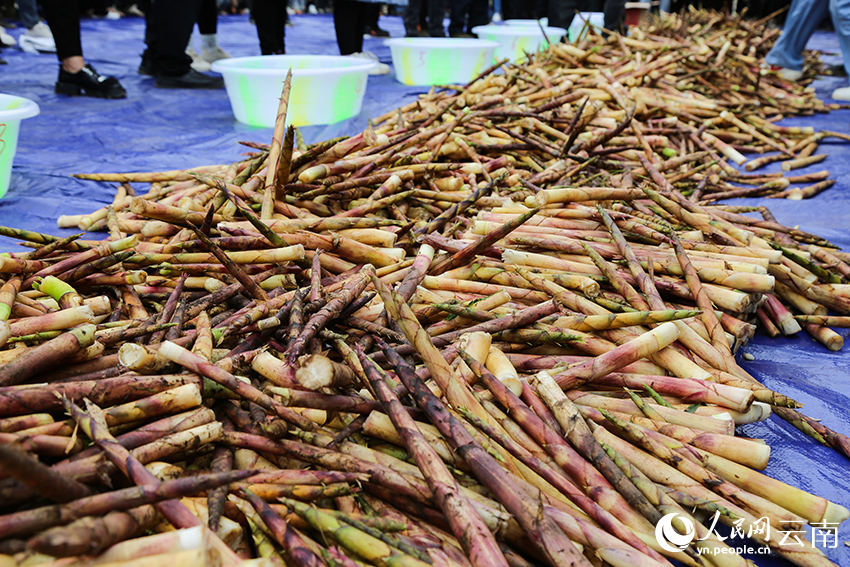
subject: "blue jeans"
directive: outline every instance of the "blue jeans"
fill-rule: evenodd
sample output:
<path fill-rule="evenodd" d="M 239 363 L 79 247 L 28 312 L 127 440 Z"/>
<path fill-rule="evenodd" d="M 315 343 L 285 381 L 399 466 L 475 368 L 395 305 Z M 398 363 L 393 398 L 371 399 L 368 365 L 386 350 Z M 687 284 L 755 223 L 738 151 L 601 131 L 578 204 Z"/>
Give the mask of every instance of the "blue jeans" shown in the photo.
<path fill-rule="evenodd" d="M 28 29 L 29 29 L 36 25 L 39 21 L 38 9 L 36 0 L 18 0 L 18 10 L 21 23 Z"/>
<path fill-rule="evenodd" d="M 765 58 L 766 63 L 794 70 L 803 70 L 803 51 L 808 41 L 821 21 L 829 14 L 832 19 L 841 48 L 845 68 L 850 74 L 850 0 L 794 0 L 790 8 L 782 34 Z"/>

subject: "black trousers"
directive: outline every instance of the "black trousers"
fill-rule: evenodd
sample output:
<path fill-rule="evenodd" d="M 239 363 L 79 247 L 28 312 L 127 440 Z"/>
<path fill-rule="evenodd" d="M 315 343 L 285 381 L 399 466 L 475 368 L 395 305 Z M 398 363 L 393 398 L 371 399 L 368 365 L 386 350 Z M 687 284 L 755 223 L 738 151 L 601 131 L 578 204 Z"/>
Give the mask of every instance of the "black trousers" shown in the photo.
<path fill-rule="evenodd" d="M 534 4 L 530 2 L 521 0 L 502 0 L 501 7 L 501 15 L 504 20 L 513 19 L 534 19 Z"/>
<path fill-rule="evenodd" d="M 471 29 L 476 26 L 485 25 L 489 22 L 488 5 L 488 0 L 451 0 L 450 5 L 450 20 L 449 31 L 450 35 L 464 33 L 471 33 Z"/>
<path fill-rule="evenodd" d="M 443 37 L 446 35 L 443 25 L 443 21 L 446 14 L 446 4 L 447 0 L 428 0 L 427 3 L 428 21 L 427 26 L 427 30 L 430 36 L 435 37 Z M 454 0 L 448 0 L 449 2 L 454 3 Z"/>
<path fill-rule="evenodd" d="M 364 33 L 378 28 L 378 23 L 381 11 L 381 4 L 375 3 L 367 3 L 364 32 Z"/>
<path fill-rule="evenodd" d="M 363 51 L 363 33 L 369 15 L 370 4 L 351 0 L 333 0 L 333 16 L 335 32 L 340 54 L 347 55 Z"/>
<path fill-rule="evenodd" d="M 549 26 L 559 27 L 568 29 L 576 13 L 580 8 L 580 3 L 576 0 L 550 0 L 548 6 L 548 12 Z M 625 17 L 625 0 L 605 0 L 603 9 L 604 15 L 604 27 L 609 30 L 616 31 L 622 31 Z"/>
<path fill-rule="evenodd" d="M 406 35 L 415 35 L 419 28 L 426 32 L 428 25 L 427 12 L 429 4 L 429 0 L 408 0 L 408 3 L 403 12 L 403 19 Z"/>
<path fill-rule="evenodd" d="M 60 61 L 73 56 L 82 56 L 82 50 L 80 36 L 79 6 L 77 0 L 42 0 L 42 5 L 44 12 L 45 18 L 54 38 L 57 56 Z"/>
<path fill-rule="evenodd" d="M 260 45 L 261 53 L 265 55 L 285 53 L 286 0 L 254 0 L 251 9 L 251 14 L 257 28 L 257 33 Z"/>
<path fill-rule="evenodd" d="M 544 0 L 502 0 L 502 10 L 501 15 L 503 20 L 512 19 L 538 19 L 547 15 L 547 2 Z"/>
<path fill-rule="evenodd" d="M 159 74 L 167 76 L 180 76 L 190 71 L 191 59 L 185 52 L 194 25 L 199 13 L 200 0 L 150 0 L 149 8 L 145 12 L 146 27 L 145 34 L 146 51 L 142 58 L 150 58 Z"/>
<path fill-rule="evenodd" d="M 216 2 L 216 0 L 201 0 L 199 8 L 199 12 L 197 18 L 197 24 L 199 33 L 204 35 L 215 34 L 217 33 L 217 20 L 218 12 Z"/>

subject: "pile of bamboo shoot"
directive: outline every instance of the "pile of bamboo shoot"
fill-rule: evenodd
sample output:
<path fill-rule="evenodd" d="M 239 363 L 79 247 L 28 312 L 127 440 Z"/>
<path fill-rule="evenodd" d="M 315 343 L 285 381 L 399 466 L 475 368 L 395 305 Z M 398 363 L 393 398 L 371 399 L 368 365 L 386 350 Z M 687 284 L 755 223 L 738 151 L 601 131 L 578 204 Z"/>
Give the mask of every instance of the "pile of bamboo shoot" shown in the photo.
<path fill-rule="evenodd" d="M 760 91 L 743 88 L 749 67 L 766 46 L 757 39 L 758 24 L 731 22 L 711 13 L 695 12 L 632 35 L 554 46 L 527 64 L 496 67 L 462 89 L 435 92 L 378 119 L 359 135 L 306 146 L 286 123 L 287 80 L 272 142 L 234 164 L 140 174 L 95 174 L 81 177 L 120 183 L 110 205 L 59 224 L 110 233 L 104 241 L 0 227 L 0 234 L 24 241 L 32 250 L 0 257 L 0 561 L 61 566 L 79 564 L 217 564 L 513 566 L 550 565 L 749 565 L 713 530 L 712 520 L 743 530 L 758 545 L 799 566 L 833 565 L 819 547 L 783 542 L 777 533 L 809 526 L 837 526 L 849 516 L 845 507 L 764 475 L 771 448 L 762 441 L 737 435 L 734 427 L 778 415 L 816 440 L 850 456 L 850 439 L 800 413 L 797 401 L 760 383 L 737 363 L 734 352 L 757 331 L 789 335 L 804 330 L 831 349 L 841 349 L 843 338 L 829 328 L 850 322 L 850 256 L 820 237 L 778 223 L 766 208 L 712 204 L 730 183 L 754 179 L 729 168 L 725 159 L 739 143 L 797 158 L 814 133 L 773 125 L 774 114 L 824 109 L 808 93 L 763 74 Z M 681 552 L 663 548 L 654 527 L 671 513 L 680 532 L 693 525 L 693 536 Z M 738 87 L 717 95 L 686 84 L 725 64 Z M 724 32 L 740 38 L 742 48 L 718 46 Z M 777 95 L 772 108 L 759 97 Z M 758 527 L 769 521 L 774 538 Z"/>

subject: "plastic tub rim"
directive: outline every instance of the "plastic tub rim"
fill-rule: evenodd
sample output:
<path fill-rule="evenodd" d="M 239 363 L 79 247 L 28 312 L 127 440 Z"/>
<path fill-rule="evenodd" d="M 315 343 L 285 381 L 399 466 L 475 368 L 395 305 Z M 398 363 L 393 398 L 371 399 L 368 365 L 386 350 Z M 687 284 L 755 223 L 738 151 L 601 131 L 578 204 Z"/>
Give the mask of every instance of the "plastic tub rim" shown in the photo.
<path fill-rule="evenodd" d="M 384 41 L 384 45 L 390 47 L 428 48 L 430 43 L 432 49 L 462 49 L 467 47 L 472 48 L 495 48 L 500 45 L 497 41 L 474 38 L 454 38 L 412 37 L 410 38 L 391 38 Z"/>
<path fill-rule="evenodd" d="M 347 72 L 367 72 L 378 66 L 378 61 L 342 56 L 323 55 L 295 54 L 291 55 L 274 55 L 239 57 L 219 60 L 211 64 L 211 70 L 222 74 L 229 73 L 238 73 L 246 75 L 284 75 L 291 68 L 293 76 L 313 76 Z M 313 69 L 299 69 L 283 66 L 275 68 L 262 68 L 240 67 L 240 63 L 257 60 L 268 61 L 275 60 L 275 58 L 308 58 L 316 60 L 328 60 L 351 63 L 334 67 L 329 67 Z"/>
<path fill-rule="evenodd" d="M 535 26 L 539 23 L 546 27 L 548 26 L 548 17 L 545 16 L 537 19 L 519 18 L 513 18 L 503 21 L 501 25 L 510 26 Z M 543 22 L 544 19 L 547 22 Z M 490 24 L 484 24 L 487 25 L 492 25 Z"/>
<path fill-rule="evenodd" d="M 541 29 L 539 26 L 531 25 L 499 25 L 488 24 L 474 27 L 471 31 L 476 34 L 493 32 L 492 34 L 498 36 L 520 37 L 525 36 L 539 36 Z M 564 36 L 569 32 L 564 28 L 549 26 L 542 26 L 546 36 Z M 527 31 L 533 31 L 538 33 L 532 34 Z"/>
<path fill-rule="evenodd" d="M 21 120 L 33 117 L 40 113 L 40 109 L 37 103 L 30 99 L 23 97 L 4 93 L 0 93 L 0 102 L 4 99 L 9 99 L 23 101 L 22 105 L 16 108 L 0 110 L 0 121 L 15 120 Z"/>

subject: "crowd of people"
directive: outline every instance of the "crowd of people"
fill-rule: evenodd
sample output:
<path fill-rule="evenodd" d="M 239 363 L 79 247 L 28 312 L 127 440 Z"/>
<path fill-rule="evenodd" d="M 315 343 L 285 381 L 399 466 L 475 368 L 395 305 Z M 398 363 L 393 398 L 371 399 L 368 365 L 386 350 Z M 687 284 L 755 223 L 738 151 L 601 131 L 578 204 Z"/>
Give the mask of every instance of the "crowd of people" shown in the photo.
<path fill-rule="evenodd" d="M 504 19 L 536 19 L 547 17 L 549 26 L 569 28 L 574 16 L 587 3 L 581 0 L 493 0 L 451 0 L 289 0 L 155 0 L 122 0 L 111 4 L 100 0 L 96 9 L 106 18 L 134 15 L 145 17 L 145 46 L 137 72 L 153 77 L 158 88 L 216 89 L 223 86 L 221 77 L 207 73 L 213 62 L 230 56 L 218 45 L 217 22 L 219 13 L 249 12 L 256 26 L 260 54 L 269 55 L 285 53 L 285 34 L 289 13 L 332 11 L 336 39 L 341 55 L 377 59 L 374 55 L 363 50 L 363 36 L 389 36 L 377 25 L 382 8 L 403 16 L 406 37 L 473 37 L 473 27 Z M 80 0 L 15 0 L 22 32 L 15 41 L 0 25 L 0 47 L 17 43 L 22 50 L 32 52 L 55 52 L 60 63 L 55 92 L 71 96 L 82 95 L 105 98 L 125 98 L 127 93 L 116 78 L 100 74 L 84 60 L 80 38 Z M 799 80 L 803 74 L 803 49 L 816 28 L 826 17 L 830 17 L 844 55 L 844 69 L 850 74 L 850 0 L 792 0 L 783 32 L 765 60 L 765 65 L 771 67 L 788 80 Z M 603 0 L 604 28 L 623 32 L 625 0 Z M 850 87 L 842 87 L 832 92 L 832 99 L 850 101 Z M 372 73 L 388 73 L 390 67 L 378 61 Z M 190 42 L 196 24 L 200 38 L 198 49 Z M 666 0 L 662 8 L 672 6 L 671 0 Z M 448 30 L 443 25 L 447 14 L 449 19 Z"/>

